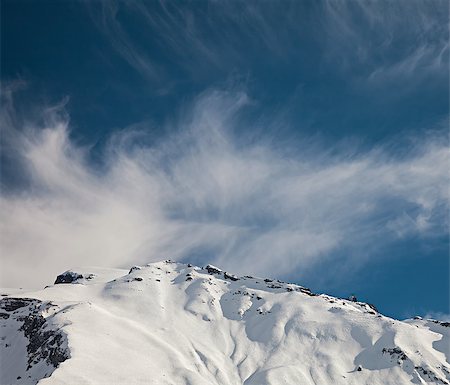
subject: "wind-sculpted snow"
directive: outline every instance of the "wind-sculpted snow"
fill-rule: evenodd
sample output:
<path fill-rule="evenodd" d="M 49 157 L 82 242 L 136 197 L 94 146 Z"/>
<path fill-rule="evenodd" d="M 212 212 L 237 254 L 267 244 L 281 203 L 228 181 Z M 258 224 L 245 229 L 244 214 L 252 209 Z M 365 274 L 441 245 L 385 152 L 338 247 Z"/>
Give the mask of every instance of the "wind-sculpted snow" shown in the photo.
<path fill-rule="evenodd" d="M 450 325 L 438 321 L 417 319 L 403 322 L 383 316 L 371 305 L 313 293 L 307 288 L 266 278 L 238 277 L 210 265 L 203 268 L 166 261 L 142 266 L 133 266 L 130 270 L 74 269 L 62 274 L 56 284 L 38 292 L 20 294 L 27 305 L 15 310 L 8 305 L 21 299 L 4 298 L 0 317 L 2 338 L 1 345 L 2 368 L 0 384 L 113 384 L 259 385 L 298 384 L 307 385 L 352 384 L 357 385 L 450 384 Z M 37 328 L 23 328 L 24 320 L 38 314 Z M 48 339 L 37 337 L 48 331 Z"/>

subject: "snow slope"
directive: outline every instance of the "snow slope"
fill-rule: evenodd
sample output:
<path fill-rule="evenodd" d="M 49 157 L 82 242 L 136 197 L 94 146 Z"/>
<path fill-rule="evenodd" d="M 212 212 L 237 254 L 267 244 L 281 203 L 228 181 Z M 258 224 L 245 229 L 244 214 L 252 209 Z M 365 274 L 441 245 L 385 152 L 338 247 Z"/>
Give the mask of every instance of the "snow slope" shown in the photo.
<path fill-rule="evenodd" d="M 412 384 L 450 384 L 450 326 L 439 321 L 418 319 L 402 322 L 381 315 L 370 305 L 315 294 L 300 286 L 267 279 L 234 276 L 209 265 L 205 268 L 165 261 L 130 270 L 76 269 L 58 278 L 59 282 L 74 281 L 52 285 L 39 292 L 4 295 L 0 306 L 1 384 L 147 384 L 233 385 L 294 384 L 310 385 L 319 384 L 391 385 Z"/>

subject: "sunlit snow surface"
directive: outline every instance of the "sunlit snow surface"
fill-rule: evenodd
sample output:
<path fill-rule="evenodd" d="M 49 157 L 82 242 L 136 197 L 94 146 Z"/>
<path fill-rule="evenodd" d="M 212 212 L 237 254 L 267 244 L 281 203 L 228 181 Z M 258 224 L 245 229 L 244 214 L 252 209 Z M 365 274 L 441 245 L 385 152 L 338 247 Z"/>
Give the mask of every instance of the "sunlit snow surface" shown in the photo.
<path fill-rule="evenodd" d="M 92 268 L 70 270 L 75 282 L 52 285 L 41 291 L 30 293 L 4 291 L 0 322 L 1 384 L 123 384 L 257 385 L 272 384 L 353 384 L 357 385 L 450 384 L 450 328 L 448 324 L 436 321 L 418 319 L 401 322 L 381 315 L 369 305 L 315 294 L 300 286 L 262 278 L 238 277 L 211 266 L 203 268 L 166 261 L 133 268 L 129 271 Z M 34 339 L 21 330 L 25 322 L 33 327 Z M 26 305 L 12 309 L 24 303 L 11 301 L 12 297 L 29 299 Z M 36 340 L 43 345 L 36 350 Z M 35 343 L 30 350 L 30 337 Z"/>

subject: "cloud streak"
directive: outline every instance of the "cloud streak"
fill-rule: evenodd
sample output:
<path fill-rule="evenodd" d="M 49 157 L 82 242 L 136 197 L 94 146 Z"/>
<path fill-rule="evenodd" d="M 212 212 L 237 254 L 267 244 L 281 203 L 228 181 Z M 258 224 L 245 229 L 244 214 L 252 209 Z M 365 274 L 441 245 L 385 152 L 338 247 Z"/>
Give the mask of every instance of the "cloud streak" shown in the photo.
<path fill-rule="evenodd" d="M 287 144 L 274 140 L 269 121 L 262 138 L 246 137 L 244 113 L 254 102 L 242 91 L 210 90 L 201 95 L 166 127 L 168 134 L 157 141 L 149 140 L 145 132 L 131 128 L 113 134 L 104 149 L 100 166 L 91 161 L 89 148 L 81 146 L 70 137 L 70 124 L 62 106 L 46 112 L 45 124 L 30 121 L 14 127 L 11 105 L 4 107 L 2 120 L 14 141 L 17 172 L 23 174 L 28 186 L 20 191 L 3 190 L 0 202 L 1 212 L 2 286 L 40 285 L 50 281 L 56 273 L 71 266 L 88 265 L 121 266 L 169 258 L 199 263 L 212 262 L 235 272 L 282 276 L 299 267 L 305 270 L 344 251 L 376 248 L 409 236 L 424 237 L 443 235 L 447 230 L 449 153 L 447 139 L 430 130 L 426 138 L 411 139 L 401 155 L 392 155 L 387 146 L 365 150 L 343 146 L 332 150 L 304 137 Z"/>
<path fill-rule="evenodd" d="M 289 67 L 289 63 L 302 63 L 307 56 L 316 55 L 320 65 L 329 65 L 346 73 L 356 73 L 360 80 L 372 86 L 381 82 L 389 84 L 397 76 L 419 82 L 429 77 L 444 81 L 448 76 L 448 2 L 444 0 L 431 1 L 411 0 L 391 2 L 383 0 L 352 2 L 321 1 L 307 2 L 286 1 L 281 8 L 277 3 L 248 1 L 240 3 L 214 2 L 176 4 L 163 1 L 147 3 L 135 0 L 124 2 L 101 2 L 99 7 L 89 4 L 93 19 L 118 53 L 134 68 L 151 81 L 164 83 L 171 65 L 177 69 L 172 75 L 183 73 L 193 79 L 202 79 L 207 71 L 209 75 L 237 71 L 255 71 L 255 63 L 265 62 L 269 67 L 275 63 Z M 316 51 L 311 52 L 304 49 L 303 45 L 314 45 Z M 140 26 L 139 31 L 143 36 L 134 34 L 135 24 Z"/>
<path fill-rule="evenodd" d="M 397 77 L 412 79 L 416 82 L 427 77 L 448 78 L 448 2 L 442 1 L 431 2 L 427 1 L 404 1 L 392 2 L 381 0 L 369 2 L 342 2 L 326 1 L 322 3 L 325 22 L 324 30 L 327 42 L 327 54 L 331 61 L 335 62 L 337 57 L 341 57 L 343 68 L 350 69 L 356 65 L 364 70 L 360 75 L 375 83 L 380 81 L 391 82 Z"/>

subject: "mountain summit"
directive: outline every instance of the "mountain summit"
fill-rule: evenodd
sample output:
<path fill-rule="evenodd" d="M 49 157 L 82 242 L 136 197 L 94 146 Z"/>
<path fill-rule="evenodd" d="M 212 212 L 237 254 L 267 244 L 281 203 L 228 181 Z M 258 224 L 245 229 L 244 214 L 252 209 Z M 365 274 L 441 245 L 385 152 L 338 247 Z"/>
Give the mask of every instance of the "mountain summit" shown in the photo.
<path fill-rule="evenodd" d="M 0 384 L 109 384 L 264 385 L 293 384 L 311 385 L 348 384 L 361 385 L 450 384 L 450 325 L 444 322 L 419 319 L 400 321 L 381 315 L 372 305 L 313 293 L 305 287 L 266 278 L 238 277 L 211 265 L 204 268 L 166 261 L 125 270 L 90 268 L 67 271 L 56 278 L 55 284 L 37 292 L 11 295 L 6 289 L 0 302 Z"/>

